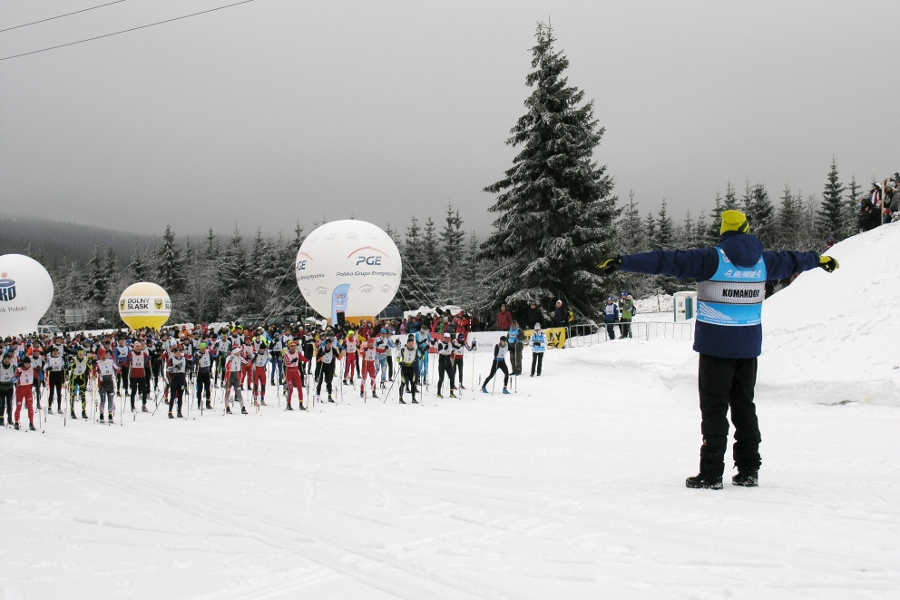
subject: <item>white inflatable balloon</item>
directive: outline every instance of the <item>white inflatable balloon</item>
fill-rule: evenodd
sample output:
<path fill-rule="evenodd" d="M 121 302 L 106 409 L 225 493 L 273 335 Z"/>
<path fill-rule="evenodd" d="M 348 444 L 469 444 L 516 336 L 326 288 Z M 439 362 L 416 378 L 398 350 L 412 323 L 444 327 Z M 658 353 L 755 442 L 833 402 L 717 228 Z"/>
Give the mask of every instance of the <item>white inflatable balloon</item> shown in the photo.
<path fill-rule="evenodd" d="M 12 336 L 37 332 L 38 323 L 50 307 L 54 294 L 53 282 L 48 272 L 41 264 L 29 257 L 18 254 L 0 255 L 0 337 Z"/>
<path fill-rule="evenodd" d="M 402 270 L 400 253 L 394 241 L 380 228 L 368 222 L 355 220 L 342 220 L 328 223 L 317 228 L 305 239 L 298 252 L 295 266 L 298 285 L 306 302 L 322 316 L 335 322 L 338 312 L 344 312 L 346 318 L 353 321 L 363 318 L 373 318 L 391 302 L 399 287 Z"/>

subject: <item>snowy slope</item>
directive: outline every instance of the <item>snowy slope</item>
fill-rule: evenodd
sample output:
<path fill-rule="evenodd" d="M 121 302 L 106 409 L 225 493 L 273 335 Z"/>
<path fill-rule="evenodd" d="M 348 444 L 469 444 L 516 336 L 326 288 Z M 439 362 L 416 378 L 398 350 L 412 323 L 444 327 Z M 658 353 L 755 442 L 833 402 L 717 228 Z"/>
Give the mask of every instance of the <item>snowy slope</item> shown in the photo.
<path fill-rule="evenodd" d="M 893 232 L 885 228 L 835 248 L 843 268 L 834 275 L 811 272 L 766 303 L 767 332 L 758 393 L 763 462 L 759 489 L 687 490 L 682 481 L 697 471 L 700 438 L 696 391 L 697 359 L 688 340 L 627 340 L 547 352 L 543 377 L 522 377 L 512 395 L 472 393 L 472 381 L 486 376 L 490 361 L 487 348 L 468 360 L 462 399 L 435 399 L 433 386 L 424 406 L 398 405 L 395 388 L 388 402 L 364 402 L 348 387 L 338 405 L 321 405 L 309 413 L 284 413 L 270 393 L 271 406 L 248 416 L 208 413 L 183 422 L 142 415 L 111 428 L 49 417 L 44 435 L 0 429 L 0 600 L 35 598 L 356 599 L 739 598 L 900 598 L 900 408 L 885 399 L 830 406 L 819 399 L 857 397 L 874 381 L 893 391 L 893 357 L 875 347 L 891 339 L 881 327 L 868 327 L 875 315 L 844 299 L 855 285 L 889 304 L 898 278 L 879 275 L 864 254 L 890 251 Z"/>
<path fill-rule="evenodd" d="M 892 224 L 850 238 L 834 246 L 828 253 L 839 261 L 841 268 L 830 275 L 819 269 L 802 274 L 790 286 L 766 300 L 764 312 L 764 341 L 760 369 L 766 372 L 766 385 L 792 390 L 791 396 L 829 403 L 849 400 L 900 406 L 900 274 L 900 265 L 895 258 L 900 255 L 900 225 Z"/>

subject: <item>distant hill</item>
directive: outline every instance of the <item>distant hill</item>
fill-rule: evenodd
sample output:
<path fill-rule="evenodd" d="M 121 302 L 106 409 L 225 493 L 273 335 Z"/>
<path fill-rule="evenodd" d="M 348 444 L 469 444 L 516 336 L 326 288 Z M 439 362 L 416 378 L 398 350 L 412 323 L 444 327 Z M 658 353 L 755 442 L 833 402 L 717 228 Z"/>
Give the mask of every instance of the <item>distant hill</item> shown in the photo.
<path fill-rule="evenodd" d="M 160 237 L 148 235 L 139 235 L 87 225 L 16 215 L 0 215 L 0 254 L 15 253 L 36 256 L 40 253 L 46 266 L 51 267 L 57 266 L 65 259 L 83 264 L 90 260 L 95 243 L 104 251 L 108 245 L 113 248 L 122 265 L 127 265 L 132 257 L 135 239 L 143 247 L 147 245 L 154 246 L 159 243 Z"/>

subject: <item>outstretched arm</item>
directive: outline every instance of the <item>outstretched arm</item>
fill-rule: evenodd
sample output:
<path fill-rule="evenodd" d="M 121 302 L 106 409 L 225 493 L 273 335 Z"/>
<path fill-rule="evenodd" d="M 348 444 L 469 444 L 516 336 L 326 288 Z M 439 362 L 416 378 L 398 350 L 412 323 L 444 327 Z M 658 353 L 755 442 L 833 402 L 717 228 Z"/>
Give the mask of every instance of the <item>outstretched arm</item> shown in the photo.
<path fill-rule="evenodd" d="M 716 248 L 703 248 L 701 249 L 666 251 L 654 251 L 621 256 L 621 267 L 623 271 L 672 276 L 681 279 L 689 278 L 702 281 L 708 279 L 714 275 L 718 266 L 718 254 Z"/>

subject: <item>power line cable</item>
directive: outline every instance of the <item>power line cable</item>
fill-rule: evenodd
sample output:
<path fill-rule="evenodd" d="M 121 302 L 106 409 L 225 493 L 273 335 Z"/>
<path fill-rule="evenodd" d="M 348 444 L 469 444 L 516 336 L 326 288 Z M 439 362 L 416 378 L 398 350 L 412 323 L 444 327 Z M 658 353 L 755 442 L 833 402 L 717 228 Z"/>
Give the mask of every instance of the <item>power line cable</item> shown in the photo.
<path fill-rule="evenodd" d="M 0 59 L 2 61 L 44 52 L 109 37 L 168 23 L 229 8 L 236 6 L 246 4 L 257 0 L 244 0 L 242 1 L 211 9 L 169 19 L 128 29 L 80 40 L 42 49 L 4 57 Z"/>
<path fill-rule="evenodd" d="M 38 24 L 57 19 L 70 16 L 116 4 L 127 1 L 125 0 L 116 0 L 114 1 L 68 13 L 31 22 L 18 25 L 4 29 L 0 29 L 0 33 L 16 29 Z"/>

